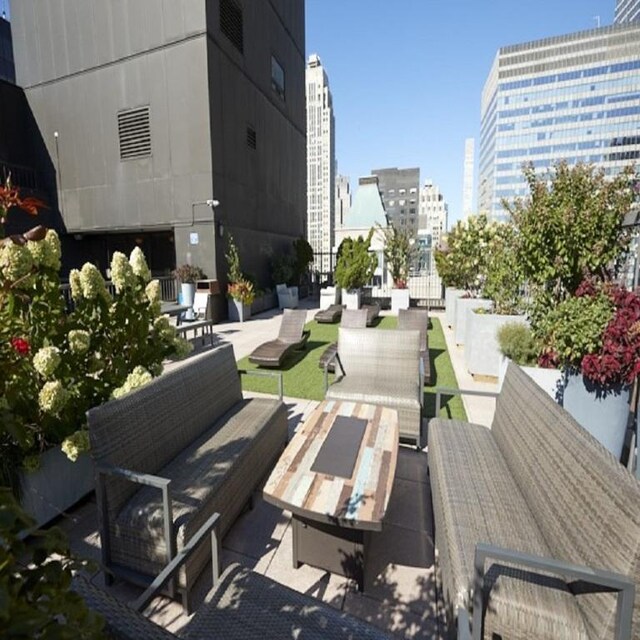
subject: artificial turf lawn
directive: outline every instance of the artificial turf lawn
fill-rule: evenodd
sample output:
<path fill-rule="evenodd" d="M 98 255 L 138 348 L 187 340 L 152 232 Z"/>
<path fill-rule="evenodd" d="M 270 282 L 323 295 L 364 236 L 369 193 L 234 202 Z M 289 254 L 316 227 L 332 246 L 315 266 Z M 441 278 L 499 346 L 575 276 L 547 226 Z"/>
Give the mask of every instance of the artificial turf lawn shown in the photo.
<path fill-rule="evenodd" d="M 292 351 L 281 368 L 272 370 L 283 372 L 284 394 L 289 397 L 316 400 L 324 400 L 324 372 L 318 365 L 319 358 L 329 344 L 337 341 L 339 324 L 321 324 L 313 321 L 305 325 L 311 332 L 305 351 Z M 432 371 L 431 384 L 425 386 L 424 416 L 433 418 L 435 410 L 435 386 L 458 388 L 451 362 L 446 347 L 445 340 L 439 320 L 430 318 L 429 345 Z M 277 382 L 272 378 L 242 375 L 243 390 L 260 392 L 277 393 Z M 445 396 L 442 400 L 441 416 L 466 420 L 466 416 L 460 396 L 450 397 Z M 392 329 L 396 327 L 397 317 L 386 316 L 381 318 L 376 328 Z M 252 364 L 246 356 L 238 362 L 238 369 L 262 369 Z"/>

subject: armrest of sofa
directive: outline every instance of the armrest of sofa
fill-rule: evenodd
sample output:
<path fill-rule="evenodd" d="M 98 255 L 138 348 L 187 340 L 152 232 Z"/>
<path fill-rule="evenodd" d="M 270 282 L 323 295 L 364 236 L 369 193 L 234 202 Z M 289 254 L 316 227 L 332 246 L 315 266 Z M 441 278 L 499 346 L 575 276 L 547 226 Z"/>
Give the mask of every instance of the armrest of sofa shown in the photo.
<path fill-rule="evenodd" d="M 425 370 L 423 358 L 419 358 L 419 387 L 420 405 L 424 407 L 424 396 L 425 374 Z"/>
<path fill-rule="evenodd" d="M 621 640 L 631 637 L 632 618 L 635 595 L 635 583 L 628 576 L 604 570 L 577 565 L 560 560 L 528 554 L 479 542 L 476 546 L 474 563 L 476 577 L 473 599 L 473 621 L 472 625 L 473 639 L 478 640 L 482 639 L 482 626 L 484 606 L 484 580 L 486 559 L 491 559 L 567 576 L 597 587 L 602 591 L 617 592 L 618 598 L 616 616 L 615 640 Z"/>
<path fill-rule="evenodd" d="M 177 555 L 167 565 L 142 594 L 132 603 L 132 607 L 139 612 L 143 611 L 162 588 L 172 579 L 183 564 L 204 539 L 207 535 L 211 535 L 212 553 L 213 587 L 215 586 L 220 576 L 219 550 L 216 532 L 216 527 L 220 517 L 220 513 L 213 513 Z"/>
<path fill-rule="evenodd" d="M 259 377 L 269 377 L 276 378 L 278 382 L 278 397 L 282 402 L 283 396 L 283 376 L 281 372 L 270 371 L 252 370 L 238 369 L 239 375 L 251 375 Z"/>
<path fill-rule="evenodd" d="M 172 560 L 175 554 L 175 542 L 172 534 L 173 524 L 172 505 L 170 495 L 171 480 L 166 478 L 150 474 L 142 473 L 104 463 L 96 464 L 98 502 L 100 506 L 102 518 L 102 555 L 105 566 L 109 564 L 110 554 L 110 539 L 108 521 L 108 506 L 104 476 L 107 475 L 120 477 L 135 483 L 157 488 L 161 490 L 163 502 L 163 527 L 168 561 Z"/>
<path fill-rule="evenodd" d="M 435 413 L 436 417 L 439 416 L 441 408 L 441 395 L 468 395 L 486 397 L 499 397 L 499 392 L 484 391 L 476 390 L 460 389 L 444 387 L 436 387 L 436 400 Z"/>
<path fill-rule="evenodd" d="M 341 376 L 336 375 L 337 379 L 343 377 L 346 375 L 342 364 L 337 351 L 324 363 L 324 388 L 325 394 L 329 387 L 329 368 L 331 364 L 335 361 L 340 368 Z"/>

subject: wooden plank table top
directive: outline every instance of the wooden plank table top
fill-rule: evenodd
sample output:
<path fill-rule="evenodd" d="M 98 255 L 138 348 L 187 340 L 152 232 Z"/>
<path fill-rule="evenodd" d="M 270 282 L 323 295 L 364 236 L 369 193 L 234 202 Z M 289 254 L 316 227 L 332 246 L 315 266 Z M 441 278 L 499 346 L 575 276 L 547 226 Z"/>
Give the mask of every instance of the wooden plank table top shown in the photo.
<path fill-rule="evenodd" d="M 272 472 L 263 490 L 265 500 L 298 516 L 335 525 L 365 530 L 380 531 L 389 501 L 396 469 L 398 450 L 398 417 L 395 409 L 367 404 L 342 401 L 323 401 L 294 435 Z M 320 473 L 310 470 L 337 416 L 366 419 L 367 423 L 351 478 L 346 478 Z"/>

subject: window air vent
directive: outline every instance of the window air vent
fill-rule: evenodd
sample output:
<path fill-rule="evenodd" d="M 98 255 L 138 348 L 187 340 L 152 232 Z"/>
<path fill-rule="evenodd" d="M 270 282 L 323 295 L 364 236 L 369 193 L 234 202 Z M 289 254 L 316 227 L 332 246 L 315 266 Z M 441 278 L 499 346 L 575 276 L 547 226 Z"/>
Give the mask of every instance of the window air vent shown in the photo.
<path fill-rule="evenodd" d="M 151 156 L 150 110 L 149 106 L 122 111 L 117 114 L 118 122 L 118 131 L 120 151 L 120 160 L 126 160 L 142 158 Z"/>
<path fill-rule="evenodd" d="M 243 20 L 242 9 L 235 0 L 220 0 L 219 9 L 219 19 L 221 32 L 225 35 L 239 52 L 243 54 Z"/>
<path fill-rule="evenodd" d="M 255 149 L 256 149 L 257 142 L 256 131 L 251 127 L 247 127 L 247 144 L 250 148 Z"/>

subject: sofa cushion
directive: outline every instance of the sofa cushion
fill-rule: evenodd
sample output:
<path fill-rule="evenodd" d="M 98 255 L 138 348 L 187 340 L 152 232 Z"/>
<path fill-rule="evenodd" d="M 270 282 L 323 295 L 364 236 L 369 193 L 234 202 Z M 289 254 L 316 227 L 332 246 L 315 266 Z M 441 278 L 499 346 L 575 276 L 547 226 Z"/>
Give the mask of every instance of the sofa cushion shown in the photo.
<path fill-rule="evenodd" d="M 521 368 L 510 363 L 496 408 L 492 431 L 497 443 L 540 528 L 553 557 L 577 564 L 626 574 L 640 585 L 640 484 L 629 472 L 561 407 L 556 404 Z M 611 593 L 580 594 L 577 599 L 592 638 L 612 638 L 615 623 L 616 595 Z M 637 589 L 634 610 L 634 633 L 640 636 L 640 589 Z"/>
<path fill-rule="evenodd" d="M 277 400 L 253 398 L 241 401 L 228 412 L 205 433 L 160 470 L 157 475 L 173 480 L 170 489 L 178 551 L 206 517 L 217 510 L 222 514 L 218 532 L 224 534 L 233 520 L 226 505 L 211 505 L 223 484 L 227 495 L 230 477 L 243 458 L 249 456 L 255 448 L 262 457 L 266 454 L 260 447 L 260 439 L 275 436 L 275 443 L 265 451 L 272 457 L 279 454 L 286 441 L 286 418 L 280 422 L 285 428 L 279 435 L 271 433 L 279 413 L 284 413 L 284 406 Z M 137 491 L 118 514 L 114 533 L 120 539 L 112 554 L 114 562 L 135 568 L 149 575 L 157 573 L 166 563 L 166 549 L 163 527 L 163 508 L 161 491 L 150 487 L 144 487 Z M 239 479 L 245 485 L 255 485 L 259 477 Z M 254 463 L 252 471 L 259 468 Z"/>
<path fill-rule="evenodd" d="M 346 376 L 329 387 L 326 395 L 327 399 L 342 400 L 375 404 L 386 405 L 396 408 L 402 407 L 412 409 L 420 410 L 420 399 L 417 379 L 393 378 L 381 379 L 377 376 L 357 377 Z"/>
<path fill-rule="evenodd" d="M 474 556 L 476 544 L 481 542 L 542 556 L 550 556 L 550 551 L 532 514 L 489 430 L 485 427 L 454 420 L 432 419 L 429 424 L 429 439 L 428 454 L 436 529 L 436 544 L 446 600 L 454 607 L 468 605 L 474 576 Z M 582 618 L 574 598 L 563 581 L 554 576 L 546 576 L 515 567 L 506 569 L 494 564 L 487 572 L 487 587 L 490 591 L 485 621 L 485 637 L 491 638 L 493 633 L 506 637 L 563 638 L 579 639 L 587 637 Z"/>

